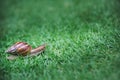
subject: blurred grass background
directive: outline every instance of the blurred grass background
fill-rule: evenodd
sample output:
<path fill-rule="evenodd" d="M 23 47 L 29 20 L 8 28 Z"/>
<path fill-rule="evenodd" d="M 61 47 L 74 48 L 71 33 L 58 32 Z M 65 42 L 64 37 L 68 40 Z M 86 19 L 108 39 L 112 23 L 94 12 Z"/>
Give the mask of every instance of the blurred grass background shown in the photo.
<path fill-rule="evenodd" d="M 120 70 L 120 9 L 119 11 L 120 5 L 120 0 L 19 0 L 1 0 L 0 5 L 0 62 L 0 80 L 119 80 Z M 7 54 L 5 52 L 6 48 L 18 41 L 22 41 L 31 44 L 33 48 L 38 46 L 41 44 L 47 43 L 47 47 L 44 54 L 38 56 L 33 58 L 19 58 L 13 61 L 10 61 L 6 59 Z"/>

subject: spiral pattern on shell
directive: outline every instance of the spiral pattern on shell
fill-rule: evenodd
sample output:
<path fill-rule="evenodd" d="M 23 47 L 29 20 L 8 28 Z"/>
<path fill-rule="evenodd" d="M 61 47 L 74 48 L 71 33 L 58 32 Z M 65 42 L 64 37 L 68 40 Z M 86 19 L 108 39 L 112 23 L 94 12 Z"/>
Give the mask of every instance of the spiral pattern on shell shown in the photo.
<path fill-rule="evenodd" d="M 25 56 L 25 55 L 29 54 L 32 48 L 31 46 L 24 42 L 18 42 L 16 43 L 7 50 L 6 52 L 14 55 L 21 55 Z"/>

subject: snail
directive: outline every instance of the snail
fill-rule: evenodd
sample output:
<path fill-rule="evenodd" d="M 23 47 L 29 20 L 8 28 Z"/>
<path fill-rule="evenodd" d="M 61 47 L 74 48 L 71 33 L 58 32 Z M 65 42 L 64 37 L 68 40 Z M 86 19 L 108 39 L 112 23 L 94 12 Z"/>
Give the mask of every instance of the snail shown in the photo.
<path fill-rule="evenodd" d="M 6 58 L 10 59 L 14 59 L 18 56 L 28 56 L 26 55 L 30 56 L 34 56 L 39 54 L 44 51 L 45 47 L 45 44 L 38 47 L 34 49 L 32 49 L 32 48 L 28 43 L 24 42 L 18 42 L 16 43 L 7 49 L 5 52 L 9 54 L 11 54 L 13 55 Z"/>

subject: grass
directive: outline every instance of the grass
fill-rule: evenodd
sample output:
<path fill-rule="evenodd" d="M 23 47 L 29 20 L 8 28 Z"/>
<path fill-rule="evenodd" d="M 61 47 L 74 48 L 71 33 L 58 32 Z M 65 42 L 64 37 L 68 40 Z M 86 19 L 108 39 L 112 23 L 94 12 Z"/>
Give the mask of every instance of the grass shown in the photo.
<path fill-rule="evenodd" d="M 119 7 L 120 9 L 120 4 L 119 0 L 20 0 L 22 1 L 14 0 L 2 0 L 0 8 L 1 12 L 0 13 L 0 59 L 0 80 L 119 80 L 120 70 L 119 72 L 120 66 L 120 18 L 119 13 L 120 15 Z M 48 43 L 45 52 L 41 55 L 31 58 L 19 58 L 13 61 L 10 61 L 6 59 L 7 54 L 5 52 L 6 48 L 18 41 L 22 41 L 31 44 L 33 48 L 38 46 L 41 44 Z"/>

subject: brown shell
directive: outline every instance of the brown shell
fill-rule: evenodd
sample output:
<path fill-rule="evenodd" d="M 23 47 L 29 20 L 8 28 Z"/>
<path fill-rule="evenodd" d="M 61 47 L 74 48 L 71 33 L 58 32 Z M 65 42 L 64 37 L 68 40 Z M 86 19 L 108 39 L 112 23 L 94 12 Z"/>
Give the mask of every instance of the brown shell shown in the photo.
<path fill-rule="evenodd" d="M 31 46 L 24 42 L 18 42 L 14 44 L 14 45 L 9 48 L 8 47 L 8 51 L 7 49 L 6 52 L 14 55 L 23 55 L 24 56 L 30 53 L 31 49 L 32 49 Z"/>

